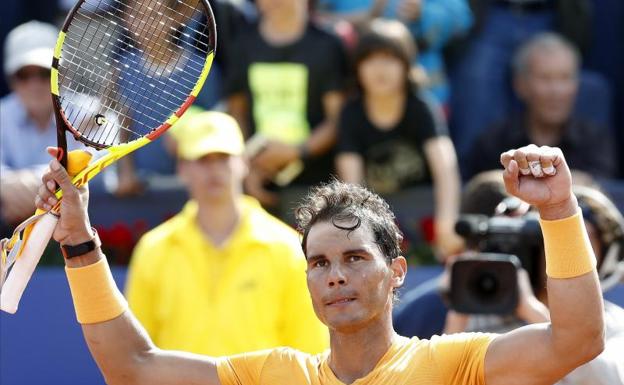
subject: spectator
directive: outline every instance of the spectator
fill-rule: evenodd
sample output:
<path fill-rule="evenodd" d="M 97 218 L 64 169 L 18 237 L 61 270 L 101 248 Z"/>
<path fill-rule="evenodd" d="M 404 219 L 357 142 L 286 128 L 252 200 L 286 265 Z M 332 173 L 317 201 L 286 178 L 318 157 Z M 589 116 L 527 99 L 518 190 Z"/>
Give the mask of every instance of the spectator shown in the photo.
<path fill-rule="evenodd" d="M 309 20 L 307 1 L 295 0 L 258 0 L 259 22 L 248 31 L 242 33 L 232 47 L 225 87 L 229 112 L 237 119 L 246 137 L 257 134 L 268 139 L 259 154 L 252 158 L 250 174 L 246 182 L 248 192 L 258 198 L 263 204 L 274 205 L 278 203 L 278 197 L 267 188 L 269 182 L 282 170 L 298 161 L 304 161 L 304 170 L 292 184 L 305 186 L 327 179 L 332 169 L 332 149 L 336 139 L 335 122 L 342 103 L 342 92 L 346 66 L 343 48 L 338 38 L 314 26 Z"/>
<path fill-rule="evenodd" d="M 341 113 L 339 124 L 339 140 L 336 167 L 340 178 L 351 183 L 366 184 L 380 194 L 391 194 L 414 186 L 433 183 L 435 196 L 435 230 L 436 242 L 442 257 L 458 251 L 463 243 L 453 230 L 458 210 L 460 187 L 459 174 L 453 145 L 447 134 L 443 120 L 414 90 L 414 86 L 410 80 L 410 59 L 414 54 L 414 46 L 407 29 L 401 22 L 377 19 L 371 23 L 370 31 L 363 35 L 355 51 L 354 59 L 358 84 L 361 94 L 346 104 Z"/>
<path fill-rule="evenodd" d="M 326 348 L 328 339 L 327 329 L 315 318 L 303 274 L 306 264 L 296 232 L 265 212 L 253 198 L 242 195 L 242 182 L 246 172 L 246 166 L 242 157 L 243 147 L 242 136 L 234 119 L 220 112 L 201 112 L 187 119 L 173 129 L 178 145 L 178 175 L 187 188 L 191 199 L 180 213 L 148 233 L 139 241 L 131 261 L 127 286 L 127 294 L 131 308 L 157 345 L 162 348 L 186 350 L 204 354 L 223 355 L 278 346 L 293 346 L 308 352 L 319 352 Z"/>
<path fill-rule="evenodd" d="M 53 117 L 53 106 L 50 91 L 50 78 L 52 58 L 58 31 L 53 25 L 35 21 L 19 25 L 10 32 L 4 44 L 4 73 L 10 85 L 12 92 L 0 100 L 0 165 L 2 216 L 1 220 L 4 234 L 11 227 L 33 213 L 35 209 L 34 202 L 41 175 L 49 160 L 46 147 L 57 142 L 57 132 Z M 68 142 L 71 150 L 81 146 L 71 138 Z"/>
<path fill-rule="evenodd" d="M 603 291 L 607 291 L 621 280 L 624 273 L 624 219 L 616 207 L 604 194 L 593 188 L 576 186 L 574 191 L 582 211 L 589 236 L 598 261 L 598 273 Z M 528 275 L 524 270 L 519 273 L 519 297 L 518 306 L 514 314 L 507 316 L 477 315 L 463 315 L 451 310 L 448 314 L 445 332 L 450 333 L 469 331 L 494 332 L 503 333 L 523 325 L 550 321 L 550 315 L 547 307 L 546 274 L 545 269 L 538 278 L 540 284 L 533 286 L 539 289 L 534 293 Z M 592 361 L 576 369 L 557 384 L 563 385 L 624 385 L 624 362 L 621 354 L 624 349 L 624 309 L 606 300 L 604 304 L 606 327 L 606 346 L 604 352 Z"/>
<path fill-rule="evenodd" d="M 614 177 L 616 172 L 616 159 L 613 139 L 610 130 L 571 115 L 578 87 L 579 55 L 573 46 L 557 35 L 548 33 L 535 36 L 518 50 L 513 61 L 515 91 L 526 107 L 520 116 L 510 116 L 507 120 L 488 129 L 479 137 L 465 163 L 465 176 L 470 176 L 480 171 L 498 168 L 501 149 L 533 143 L 539 146 L 544 145 L 560 147 L 566 153 L 569 164 L 572 169 L 584 171 L 596 177 Z"/>
<path fill-rule="evenodd" d="M 0 41 L 4 42 L 10 31 L 19 25 L 29 21 L 35 20 L 48 23 L 55 23 L 59 15 L 59 5 L 57 1 L 41 0 L 31 0 L 27 1 L 17 0 L 2 0 L 2 11 L 3 17 L 0 26 Z M 0 98 L 6 95 L 10 92 L 9 87 L 8 80 L 0 76 Z M 5 53 L 0 50 L 0 63 L 5 61 Z M 65 0 L 74 3 L 76 3 L 72 0 Z"/>
<path fill-rule="evenodd" d="M 591 21 L 591 8 L 588 0 L 470 0 L 475 22 L 471 36 L 462 44 L 455 44 L 451 68 L 451 86 L 454 91 L 451 98 L 451 127 L 452 135 L 460 160 L 465 157 L 479 135 L 485 128 L 505 118 L 513 108 L 513 94 L 509 84 L 511 59 L 514 53 L 521 44 L 535 35 L 547 31 L 557 31 L 575 44 L 578 48 L 586 49 L 589 41 L 589 29 Z"/>
<path fill-rule="evenodd" d="M 467 32 L 472 24 L 472 16 L 466 0 L 362 0 L 355 1 L 342 0 L 320 0 L 319 7 L 321 17 L 327 19 L 331 22 L 336 20 L 345 19 L 363 28 L 375 17 L 381 17 L 399 20 L 407 26 L 418 47 L 418 55 L 411 58 L 412 63 L 423 67 L 428 77 L 427 90 L 433 94 L 438 102 L 445 106 L 449 103 L 450 94 L 442 52 L 449 42 Z"/>

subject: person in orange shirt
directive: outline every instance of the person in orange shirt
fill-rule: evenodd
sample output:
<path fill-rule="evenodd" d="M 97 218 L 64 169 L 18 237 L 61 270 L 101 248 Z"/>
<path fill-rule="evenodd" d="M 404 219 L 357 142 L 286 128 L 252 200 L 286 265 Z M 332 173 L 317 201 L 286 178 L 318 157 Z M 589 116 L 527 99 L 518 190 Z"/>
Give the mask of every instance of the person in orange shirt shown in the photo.
<path fill-rule="evenodd" d="M 335 182 L 315 188 L 296 212 L 303 235 L 302 246 L 308 264 L 307 283 L 317 317 L 330 329 L 330 350 L 318 355 L 310 355 L 288 348 L 278 348 L 233 356 L 216 358 L 162 350 L 155 347 L 134 317 L 114 283 L 96 235 L 91 231 L 85 195 L 75 188 L 57 160 L 52 160 L 37 199 L 37 206 L 44 209 L 55 203 L 53 180 L 64 190 L 59 224 L 53 236 L 74 257 L 66 260 L 66 268 L 77 316 L 92 354 L 109 384 L 205 384 L 209 385 L 302 384 L 328 385 L 357 384 L 483 385 L 552 384 L 576 367 L 596 357 L 604 348 L 604 324 L 601 293 L 595 266 L 596 262 L 571 185 L 570 171 L 560 150 L 532 145 L 501 154 L 506 188 L 509 193 L 538 208 L 545 244 L 551 322 L 528 326 L 500 335 L 467 333 L 424 340 L 403 338 L 393 331 L 391 314 L 395 293 L 404 282 L 407 266 L 399 248 L 401 236 L 388 205 L 378 196 L 362 187 Z"/>

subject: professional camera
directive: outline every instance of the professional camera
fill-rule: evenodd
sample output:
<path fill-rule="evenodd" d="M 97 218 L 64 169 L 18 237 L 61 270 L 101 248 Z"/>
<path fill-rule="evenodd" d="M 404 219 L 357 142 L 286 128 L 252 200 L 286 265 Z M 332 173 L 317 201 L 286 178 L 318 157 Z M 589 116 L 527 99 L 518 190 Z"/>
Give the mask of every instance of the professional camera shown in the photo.
<path fill-rule="evenodd" d="M 453 263 L 451 270 L 451 282 L 449 299 L 451 308 L 459 312 L 471 314 L 509 314 L 516 308 L 518 297 L 517 270 L 521 267 L 528 271 L 533 285 L 537 285 L 540 277 L 539 270 L 544 267 L 539 263 L 538 257 L 542 255 L 543 246 L 540 227 L 537 215 L 528 214 L 522 217 L 489 217 L 481 215 L 462 215 L 454 228 L 458 234 L 465 238 L 468 248 L 476 252 L 464 254 Z"/>

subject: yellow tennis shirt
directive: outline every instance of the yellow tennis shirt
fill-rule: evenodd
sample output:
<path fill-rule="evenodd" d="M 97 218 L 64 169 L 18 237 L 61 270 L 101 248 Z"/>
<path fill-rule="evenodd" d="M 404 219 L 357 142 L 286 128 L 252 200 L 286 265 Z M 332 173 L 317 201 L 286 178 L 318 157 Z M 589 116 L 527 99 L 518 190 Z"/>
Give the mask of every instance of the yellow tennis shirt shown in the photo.
<path fill-rule="evenodd" d="M 477 333 L 463 333 L 453 335 L 435 336 L 430 340 L 420 340 L 415 337 L 411 339 L 401 337 L 397 339 L 369 374 L 355 381 L 354 385 L 484 385 L 484 359 L 489 344 L 496 335 Z M 310 355 L 287 348 L 280 348 L 270 350 L 221 358 L 216 362 L 221 385 L 344 385 L 333 373 L 328 364 L 328 352 L 317 355 Z"/>
<path fill-rule="evenodd" d="M 180 213 L 143 236 L 136 248 L 132 258 L 126 288 L 127 297 L 131 308 L 158 347 L 165 349 L 181 350 L 214 356 L 228 355 L 280 346 L 288 346 L 312 353 L 320 353 L 328 347 L 328 333 L 326 327 L 315 316 L 307 288 L 305 276 L 306 263 L 301 248 L 298 235 L 294 230 L 270 215 L 253 198 L 243 197 L 242 212 L 237 228 L 223 246 L 217 247 L 203 235 L 197 224 L 197 203 L 189 201 Z"/>

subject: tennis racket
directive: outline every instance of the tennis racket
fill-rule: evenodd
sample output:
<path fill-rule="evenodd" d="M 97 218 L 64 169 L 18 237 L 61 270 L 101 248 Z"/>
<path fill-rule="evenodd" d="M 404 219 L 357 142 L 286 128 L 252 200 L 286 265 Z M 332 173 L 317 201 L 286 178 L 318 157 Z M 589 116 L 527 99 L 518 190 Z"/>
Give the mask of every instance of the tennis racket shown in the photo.
<path fill-rule="evenodd" d="M 207 0 L 80 0 L 69 13 L 59 34 L 52 63 L 51 90 L 56 118 L 59 153 L 59 160 L 66 168 L 68 160 L 66 133 L 70 133 L 77 141 L 99 150 L 107 150 L 106 154 L 89 163 L 89 157 L 70 158 L 70 168 L 79 171 L 73 178 L 75 186 L 81 186 L 118 159 L 158 138 L 181 117 L 197 96 L 208 74 L 216 49 L 216 31 L 213 13 Z M 3 282 L 0 297 L 0 307 L 4 312 L 15 313 L 24 290 L 56 226 L 59 203 L 49 213 L 38 212 L 18 228 L 11 239 L 2 241 Z M 61 199 L 62 193 L 59 189 L 55 195 Z"/>

